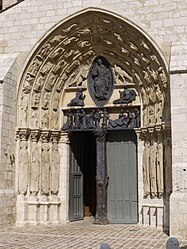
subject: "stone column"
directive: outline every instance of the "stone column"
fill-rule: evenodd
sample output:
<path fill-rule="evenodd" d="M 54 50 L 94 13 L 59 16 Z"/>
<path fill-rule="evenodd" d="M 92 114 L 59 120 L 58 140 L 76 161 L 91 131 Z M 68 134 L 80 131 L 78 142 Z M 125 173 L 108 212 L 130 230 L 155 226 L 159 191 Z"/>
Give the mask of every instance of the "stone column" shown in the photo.
<path fill-rule="evenodd" d="M 66 222 L 68 221 L 69 203 L 69 146 L 70 142 L 69 139 L 69 134 L 66 132 L 61 132 L 61 135 L 59 143 L 60 163 L 60 171 L 59 190 L 58 196 L 59 198 L 61 203 L 60 208 L 60 222 Z"/>
<path fill-rule="evenodd" d="M 96 185 L 97 191 L 97 203 L 95 224 L 99 224 L 104 225 L 109 223 L 107 216 L 107 193 L 108 179 L 107 174 L 106 155 L 106 130 L 102 129 L 96 129 L 95 128 L 94 133 L 96 137 L 96 181 L 97 187 Z"/>

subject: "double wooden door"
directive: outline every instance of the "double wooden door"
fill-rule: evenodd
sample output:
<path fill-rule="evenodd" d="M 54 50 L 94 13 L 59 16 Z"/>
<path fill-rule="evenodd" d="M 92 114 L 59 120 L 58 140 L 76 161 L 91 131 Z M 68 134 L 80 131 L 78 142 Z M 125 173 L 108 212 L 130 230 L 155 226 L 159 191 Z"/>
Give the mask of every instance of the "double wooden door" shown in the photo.
<path fill-rule="evenodd" d="M 108 209 L 107 212 L 108 218 L 111 223 L 129 223 L 133 224 L 138 222 L 138 215 L 137 206 L 138 202 L 137 189 L 137 164 L 136 141 L 136 137 L 134 131 L 109 131 L 108 130 L 106 140 L 107 175 L 109 176 L 109 182 L 107 192 L 107 205 Z M 70 180 L 69 203 L 69 220 L 73 221 L 82 219 L 90 213 L 90 215 L 94 216 L 96 212 L 96 166 L 96 148 L 94 135 L 90 132 L 78 132 L 71 135 L 70 146 Z"/>

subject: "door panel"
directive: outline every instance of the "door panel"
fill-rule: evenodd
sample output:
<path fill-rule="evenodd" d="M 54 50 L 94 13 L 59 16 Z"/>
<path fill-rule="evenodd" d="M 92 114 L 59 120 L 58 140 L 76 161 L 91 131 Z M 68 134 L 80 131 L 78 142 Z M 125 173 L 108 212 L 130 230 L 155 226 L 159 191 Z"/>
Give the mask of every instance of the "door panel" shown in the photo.
<path fill-rule="evenodd" d="M 137 204 L 138 200 L 137 195 L 137 175 L 136 152 L 136 137 L 134 131 L 109 131 L 107 137 L 107 168 L 109 177 L 108 194 L 108 199 L 107 203 L 108 207 L 108 218 L 111 223 L 137 223 L 137 217 L 138 219 L 137 210 Z"/>
<path fill-rule="evenodd" d="M 80 135 L 82 134 L 75 133 L 71 136 L 70 143 L 70 177 L 69 182 L 70 180 L 70 185 L 69 190 L 70 188 L 69 195 L 69 220 L 71 221 L 83 219 L 83 158 L 83 136 Z"/>

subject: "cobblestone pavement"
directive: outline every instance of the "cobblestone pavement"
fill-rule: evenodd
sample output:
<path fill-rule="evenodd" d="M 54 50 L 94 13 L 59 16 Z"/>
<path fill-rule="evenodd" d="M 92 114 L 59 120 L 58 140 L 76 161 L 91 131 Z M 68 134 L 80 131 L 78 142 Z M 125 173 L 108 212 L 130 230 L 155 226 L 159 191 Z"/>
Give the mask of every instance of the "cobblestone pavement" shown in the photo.
<path fill-rule="evenodd" d="M 16 249 L 36 249 L 34 248 L 41 249 L 45 248 L 50 249 L 57 249 L 61 248 L 66 249 L 97 249 L 101 243 L 108 243 L 112 249 L 156 249 L 165 249 L 166 247 L 167 235 L 162 232 L 152 228 L 143 228 L 139 226 L 135 225 L 123 225 L 115 224 L 103 226 L 99 225 L 92 225 L 90 221 L 78 221 L 80 222 L 75 222 L 64 225 L 54 226 L 39 226 L 35 227 L 31 226 L 19 228 L 12 228 L 0 229 L 0 248 L 7 249 L 11 248 Z M 183 241 L 180 246 L 184 249 L 187 248 L 187 242 Z"/>

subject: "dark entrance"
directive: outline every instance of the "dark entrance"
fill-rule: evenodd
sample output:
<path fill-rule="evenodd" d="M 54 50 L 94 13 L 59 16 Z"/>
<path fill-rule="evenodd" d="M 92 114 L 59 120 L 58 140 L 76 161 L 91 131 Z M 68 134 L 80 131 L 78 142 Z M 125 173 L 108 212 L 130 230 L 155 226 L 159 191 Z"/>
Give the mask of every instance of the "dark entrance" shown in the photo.
<path fill-rule="evenodd" d="M 137 179 L 137 148 L 136 135 L 134 130 L 108 130 L 106 137 L 106 150 L 107 174 L 109 177 L 107 192 L 107 216 L 110 223 L 125 223 L 132 224 L 138 222 L 138 202 Z M 69 200 L 70 198 L 69 220 L 72 221 L 79 220 L 91 216 L 95 217 L 97 208 L 97 203 L 96 176 L 97 172 L 96 165 L 96 135 L 91 131 L 81 131 L 77 132 L 72 132 L 70 139 L 70 195 Z"/>
<path fill-rule="evenodd" d="M 73 132 L 70 137 L 70 189 L 69 194 L 70 192 L 69 201 L 70 199 L 69 208 L 69 220 L 71 221 L 83 219 L 83 217 L 87 217 L 94 216 L 95 218 L 96 210 L 96 152 L 95 137 L 93 132 Z"/>

